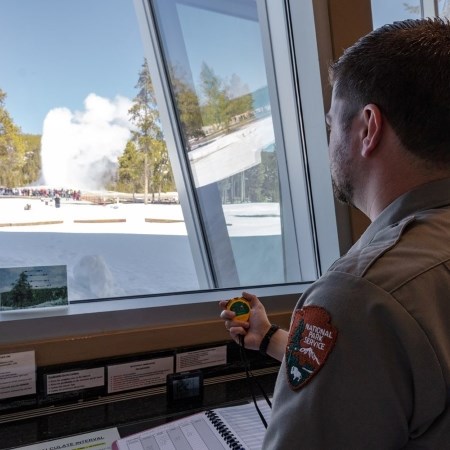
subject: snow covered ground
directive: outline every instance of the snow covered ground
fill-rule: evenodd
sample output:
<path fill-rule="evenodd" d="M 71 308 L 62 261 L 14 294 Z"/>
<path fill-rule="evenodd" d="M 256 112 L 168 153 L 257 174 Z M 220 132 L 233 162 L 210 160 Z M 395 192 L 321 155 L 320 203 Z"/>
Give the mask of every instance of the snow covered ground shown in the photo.
<path fill-rule="evenodd" d="M 118 204 L 102 206 L 62 200 L 60 208 L 56 208 L 53 202 L 46 202 L 39 199 L 13 198 L 0 198 L 0 268 L 49 265 L 67 265 L 69 300 L 89 299 L 195 290 L 199 287 L 180 205 L 158 204 Z M 271 237 L 281 235 L 279 205 L 274 203 L 225 205 L 224 209 L 230 235 L 234 237 L 251 236 Z M 24 209 L 28 203 L 31 209 Z"/>

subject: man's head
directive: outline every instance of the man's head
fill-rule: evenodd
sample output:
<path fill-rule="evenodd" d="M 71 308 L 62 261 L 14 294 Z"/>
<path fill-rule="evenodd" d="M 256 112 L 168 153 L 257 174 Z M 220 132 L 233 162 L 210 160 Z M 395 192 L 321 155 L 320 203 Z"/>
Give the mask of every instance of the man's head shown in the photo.
<path fill-rule="evenodd" d="M 333 88 L 333 97 L 342 101 L 346 105 L 341 117 L 344 128 L 349 128 L 353 117 L 366 105 L 375 104 L 389 123 L 405 149 L 413 154 L 429 168 L 450 168 L 450 23 L 443 19 L 424 19 L 422 20 L 409 20 L 384 26 L 366 35 L 345 51 L 341 58 L 330 67 L 330 77 Z"/>

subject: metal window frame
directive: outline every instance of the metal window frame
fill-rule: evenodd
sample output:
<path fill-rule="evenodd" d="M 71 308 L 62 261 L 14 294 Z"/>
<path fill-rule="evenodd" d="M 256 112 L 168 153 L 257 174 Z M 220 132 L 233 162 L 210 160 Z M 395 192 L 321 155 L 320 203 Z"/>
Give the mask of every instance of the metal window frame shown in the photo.
<path fill-rule="evenodd" d="M 290 26 L 292 46 L 291 52 L 298 88 L 296 92 L 297 115 L 302 117 L 302 134 L 305 151 L 304 157 L 308 175 L 315 234 L 315 243 L 317 247 L 319 275 L 322 275 L 335 260 L 349 249 L 352 244 L 351 228 L 348 207 L 341 204 L 334 198 L 328 159 L 328 134 L 326 128 L 325 116 L 331 101 L 331 91 L 328 80 L 328 64 L 333 58 L 328 2 L 284 0 L 286 10 L 289 14 L 288 22 Z"/>
<path fill-rule="evenodd" d="M 421 0 L 421 3 L 422 17 L 438 17 L 439 15 L 439 9 L 438 0 Z"/>

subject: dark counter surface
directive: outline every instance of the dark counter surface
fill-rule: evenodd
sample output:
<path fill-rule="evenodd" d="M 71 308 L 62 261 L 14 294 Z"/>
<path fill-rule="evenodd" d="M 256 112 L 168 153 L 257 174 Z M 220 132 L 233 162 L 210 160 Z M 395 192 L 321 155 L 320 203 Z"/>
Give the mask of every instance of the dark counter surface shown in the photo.
<path fill-rule="evenodd" d="M 182 407 L 168 407 L 165 390 L 159 389 L 160 393 L 149 390 L 141 392 L 134 391 L 129 399 L 119 396 L 103 399 L 101 405 L 96 402 L 84 402 L 77 405 L 67 405 L 66 410 L 59 406 L 54 408 L 55 412 L 50 408 L 34 411 L 33 417 L 26 418 L 25 412 L 14 421 L 0 424 L 0 449 L 18 448 L 40 442 L 86 433 L 103 429 L 117 427 L 121 437 L 127 436 L 200 411 L 221 407 L 237 405 L 251 400 L 251 395 L 246 377 L 235 380 L 216 381 L 212 380 L 205 381 L 203 402 L 199 404 L 188 404 Z M 268 395 L 272 395 L 278 368 L 274 367 L 268 373 L 256 376 L 258 381 Z M 257 387 L 253 384 L 256 396 L 261 397 Z"/>

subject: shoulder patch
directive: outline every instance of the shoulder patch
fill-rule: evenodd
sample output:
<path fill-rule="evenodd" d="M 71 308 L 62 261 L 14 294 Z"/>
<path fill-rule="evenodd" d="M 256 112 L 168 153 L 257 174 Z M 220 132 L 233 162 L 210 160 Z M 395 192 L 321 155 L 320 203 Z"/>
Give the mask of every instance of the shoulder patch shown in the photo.
<path fill-rule="evenodd" d="M 307 306 L 295 311 L 286 349 L 286 367 L 289 386 L 294 390 L 298 390 L 309 381 L 313 378 L 324 364 L 336 341 L 338 332 L 336 328 L 331 324 L 331 318 L 328 312 L 324 308 L 315 306 Z"/>

